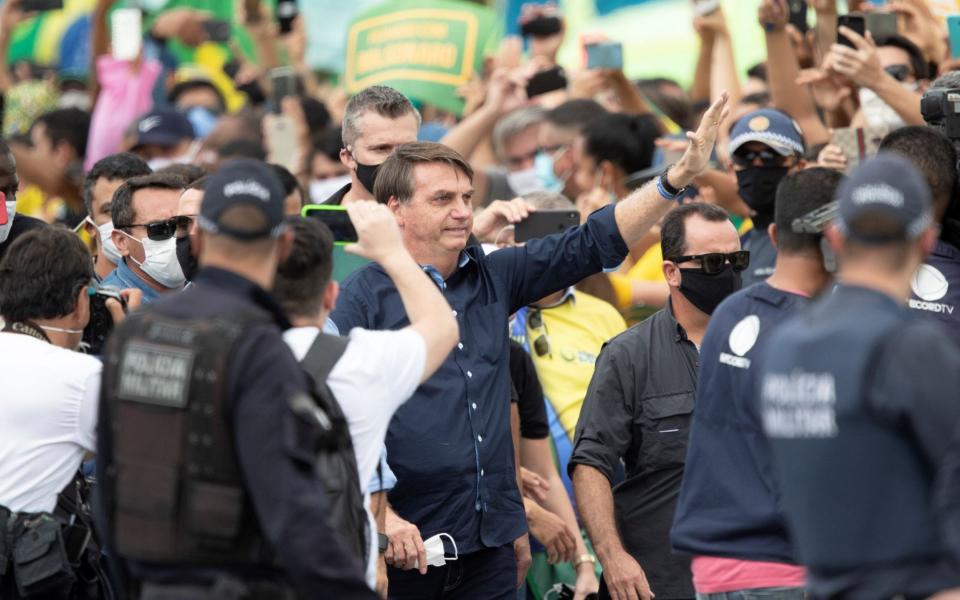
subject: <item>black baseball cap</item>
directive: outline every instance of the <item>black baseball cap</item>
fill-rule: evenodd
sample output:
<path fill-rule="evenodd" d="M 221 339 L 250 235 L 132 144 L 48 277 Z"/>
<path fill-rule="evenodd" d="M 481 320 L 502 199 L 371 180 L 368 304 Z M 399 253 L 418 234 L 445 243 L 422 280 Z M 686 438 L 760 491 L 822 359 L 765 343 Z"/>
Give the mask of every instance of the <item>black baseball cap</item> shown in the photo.
<path fill-rule="evenodd" d="M 170 109 L 159 109 L 150 112 L 140 118 L 137 123 L 137 140 L 134 148 L 146 145 L 154 145 L 168 147 L 175 146 L 185 139 L 191 140 L 195 138 L 195 133 L 192 125 L 185 115 Z"/>
<path fill-rule="evenodd" d="M 932 222 L 931 192 L 924 178 L 916 168 L 904 158 L 892 153 L 882 153 L 861 163 L 839 187 L 837 193 L 837 213 L 835 224 L 846 237 L 868 244 L 878 244 L 916 239 Z M 855 221 L 865 214 L 880 214 L 892 218 L 897 225 L 896 230 L 882 235 L 874 233 L 856 231 Z"/>
<path fill-rule="evenodd" d="M 263 162 L 249 159 L 239 159 L 228 162 L 209 178 L 204 187 L 204 195 L 197 223 L 203 230 L 243 240 L 250 240 L 278 236 L 284 229 L 284 189 L 279 179 L 270 166 Z M 240 203 L 255 207 L 262 211 L 266 224 L 262 229 L 254 231 L 240 230 L 221 224 L 220 218 L 225 210 Z"/>

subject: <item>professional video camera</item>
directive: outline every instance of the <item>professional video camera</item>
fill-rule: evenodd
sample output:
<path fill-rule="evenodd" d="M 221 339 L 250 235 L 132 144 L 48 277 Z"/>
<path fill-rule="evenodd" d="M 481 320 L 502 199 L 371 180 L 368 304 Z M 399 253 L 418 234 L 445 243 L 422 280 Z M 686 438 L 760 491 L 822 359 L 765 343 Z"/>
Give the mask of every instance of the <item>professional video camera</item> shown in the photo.
<path fill-rule="evenodd" d="M 925 92 L 921 100 L 921 112 L 924 119 L 927 124 L 942 131 L 953 143 L 960 154 L 960 88 L 931 88 Z M 960 189 L 955 189 L 954 194 L 943 221 L 941 232 L 941 239 L 960 249 Z M 958 181 L 960 181 L 960 165 L 958 165 Z"/>

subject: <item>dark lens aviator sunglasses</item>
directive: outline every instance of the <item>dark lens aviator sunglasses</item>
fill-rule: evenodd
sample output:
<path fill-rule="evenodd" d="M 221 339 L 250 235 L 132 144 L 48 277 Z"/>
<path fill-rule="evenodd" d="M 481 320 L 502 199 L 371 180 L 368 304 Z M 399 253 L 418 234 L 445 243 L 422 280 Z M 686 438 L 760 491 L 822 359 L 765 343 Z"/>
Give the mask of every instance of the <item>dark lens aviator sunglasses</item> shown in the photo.
<path fill-rule="evenodd" d="M 702 271 L 707 274 L 716 274 L 722 271 L 728 262 L 732 267 L 734 271 L 739 272 L 745 270 L 749 264 L 750 251 L 738 251 L 731 253 L 708 253 L 697 255 L 690 255 L 680 256 L 666 260 L 679 264 L 684 262 L 696 260 L 700 262 Z"/>
<path fill-rule="evenodd" d="M 157 241 L 163 241 L 173 237 L 177 229 L 177 219 L 174 217 L 164 221 L 160 221 L 143 224 L 131 224 L 123 227 L 120 229 L 131 229 L 135 227 L 141 226 L 145 228 L 147 232 L 147 236 L 150 240 Z"/>

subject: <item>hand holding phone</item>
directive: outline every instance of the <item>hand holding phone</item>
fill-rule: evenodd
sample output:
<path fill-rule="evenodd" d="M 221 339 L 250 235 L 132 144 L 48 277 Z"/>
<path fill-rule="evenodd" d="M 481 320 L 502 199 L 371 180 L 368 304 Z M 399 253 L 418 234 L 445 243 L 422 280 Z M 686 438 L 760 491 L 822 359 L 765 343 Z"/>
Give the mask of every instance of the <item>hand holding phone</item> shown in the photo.
<path fill-rule="evenodd" d="M 849 14 L 839 16 L 838 21 L 838 26 L 837 43 L 847 46 L 851 48 L 856 48 L 855 44 L 845 36 L 839 32 L 839 27 L 846 27 L 863 37 L 866 35 L 866 24 L 864 16 Z"/>
<path fill-rule="evenodd" d="M 275 114 L 279 114 L 281 110 L 282 101 L 285 97 L 298 95 L 297 77 L 295 70 L 291 67 L 279 67 L 270 70 L 269 77 L 271 84 L 271 109 Z"/>

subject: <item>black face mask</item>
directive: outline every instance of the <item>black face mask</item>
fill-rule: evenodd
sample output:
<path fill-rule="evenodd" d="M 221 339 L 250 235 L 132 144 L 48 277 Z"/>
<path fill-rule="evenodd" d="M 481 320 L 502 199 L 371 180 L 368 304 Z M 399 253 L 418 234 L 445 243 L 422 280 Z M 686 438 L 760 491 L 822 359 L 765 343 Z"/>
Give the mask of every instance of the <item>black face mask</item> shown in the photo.
<path fill-rule="evenodd" d="M 711 275 L 703 272 L 699 269 L 680 269 L 682 276 L 680 287 L 681 292 L 694 306 L 707 315 L 711 315 L 719 304 L 728 296 L 741 288 L 741 277 L 739 272 L 734 271 L 731 265 L 727 264 L 720 272 Z"/>
<path fill-rule="evenodd" d="M 755 229 L 764 230 L 773 222 L 776 193 L 778 185 L 787 175 L 790 167 L 749 167 L 743 170 L 736 172 L 739 195 L 744 201 L 756 214 L 751 216 Z"/>
<path fill-rule="evenodd" d="M 193 253 L 190 235 L 176 239 L 176 254 L 178 262 L 187 281 L 192 281 L 199 267 L 197 259 Z"/>
<path fill-rule="evenodd" d="M 361 184 L 372 194 L 378 170 L 380 165 L 369 165 L 363 164 L 357 161 L 356 175 Z"/>

